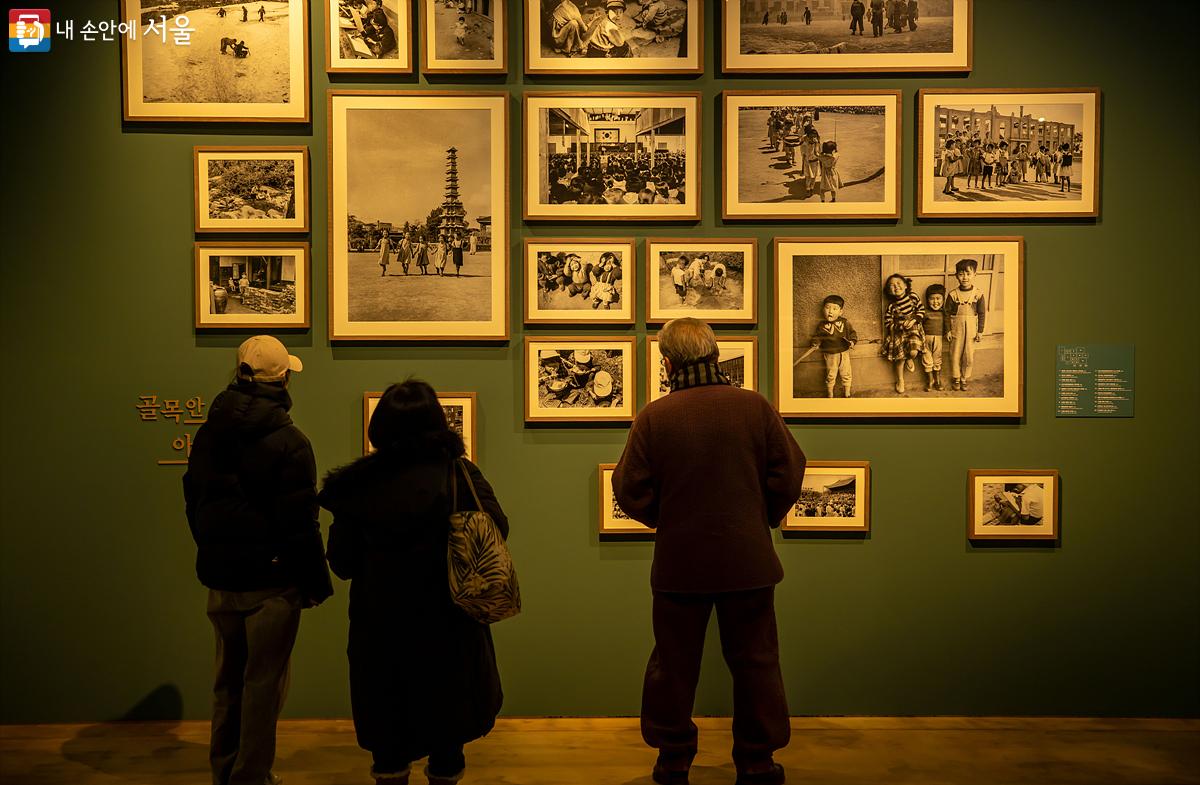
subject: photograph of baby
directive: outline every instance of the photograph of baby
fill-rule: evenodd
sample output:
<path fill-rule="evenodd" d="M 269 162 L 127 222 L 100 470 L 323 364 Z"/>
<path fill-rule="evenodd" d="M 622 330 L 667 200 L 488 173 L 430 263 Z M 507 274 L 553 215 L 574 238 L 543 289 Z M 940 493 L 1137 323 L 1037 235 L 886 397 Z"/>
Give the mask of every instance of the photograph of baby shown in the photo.
<path fill-rule="evenodd" d="M 649 298 L 647 321 L 654 323 L 663 322 L 682 316 L 690 316 L 716 323 L 754 323 L 755 317 L 754 275 L 756 242 L 752 240 L 701 240 L 686 242 L 652 239 L 647 241 Z"/>
<path fill-rule="evenodd" d="M 422 70 L 432 73 L 503 73 L 506 69 L 506 0 L 419 0 L 422 42 Z"/>
<path fill-rule="evenodd" d="M 631 266 L 634 259 L 634 240 L 594 241 L 572 240 L 547 240 L 528 238 L 525 243 L 526 297 L 526 323 L 632 323 L 634 319 Z"/>

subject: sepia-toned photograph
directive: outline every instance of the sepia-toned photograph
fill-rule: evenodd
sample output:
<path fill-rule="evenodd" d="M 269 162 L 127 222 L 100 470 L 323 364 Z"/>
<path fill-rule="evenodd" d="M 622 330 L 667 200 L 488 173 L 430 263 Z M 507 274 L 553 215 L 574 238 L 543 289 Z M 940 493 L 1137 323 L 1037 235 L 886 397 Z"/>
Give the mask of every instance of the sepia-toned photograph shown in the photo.
<path fill-rule="evenodd" d="M 757 321 L 756 266 L 757 241 L 753 239 L 704 239 L 687 241 L 664 238 L 647 240 L 647 323 L 662 323 L 674 318 L 687 316 L 713 323 L 736 324 L 752 324 Z"/>
<path fill-rule="evenodd" d="M 507 0 L 419 0 L 422 70 L 426 73 L 507 73 Z"/>
<path fill-rule="evenodd" d="M 780 527 L 782 532 L 869 532 L 870 508 L 870 467 L 868 462 L 831 462 L 809 461 L 805 468 L 801 494 Z"/>
<path fill-rule="evenodd" d="M 635 393 L 635 339 L 631 337 L 594 338 L 574 337 L 525 337 L 525 418 L 527 422 L 607 421 L 630 422 L 636 410 Z"/>
<path fill-rule="evenodd" d="M 757 336 L 752 335 L 744 338 L 716 337 L 719 354 L 717 364 L 720 371 L 732 386 L 752 390 L 757 390 Z M 666 370 L 657 336 L 648 336 L 647 341 L 647 403 L 663 397 L 671 392 L 671 382 Z"/>
<path fill-rule="evenodd" d="M 450 428 L 463 439 L 465 450 L 465 457 L 472 462 L 477 462 L 476 451 L 476 428 L 477 394 L 473 392 L 438 392 L 437 396 L 441 404 Z M 368 434 L 370 420 L 383 393 L 379 392 L 368 392 L 363 394 L 362 445 L 364 455 L 374 451 L 375 447 L 370 441 Z"/>
<path fill-rule="evenodd" d="M 310 276 L 309 243 L 303 242 L 256 243 L 199 242 L 195 244 L 195 328 L 306 328 L 310 326 Z"/>
<path fill-rule="evenodd" d="M 331 336 L 334 340 L 506 339 L 507 335 L 507 218 L 506 95 L 491 93 L 379 93 L 331 92 L 330 264 Z"/>
<path fill-rule="evenodd" d="M 1058 538 L 1059 490 L 1059 474 L 1057 470 L 973 470 L 968 471 L 968 538 L 972 540 L 1053 540 Z"/>
<path fill-rule="evenodd" d="M 198 147 L 194 147 L 195 216 L 194 229 L 197 233 L 214 232 L 309 232 L 309 163 L 307 146 L 279 147 Z"/>
<path fill-rule="evenodd" d="M 621 509 L 614 496 L 612 484 L 612 476 L 617 464 L 598 464 L 599 487 L 598 492 L 598 533 L 602 538 L 606 535 L 630 536 L 635 535 L 653 537 L 655 530 L 631 518 Z"/>
<path fill-rule="evenodd" d="M 326 38 L 326 71 L 333 73 L 370 73 L 405 74 L 413 72 L 413 64 L 411 43 L 412 33 L 411 9 L 408 0 L 325 0 Z"/>
<path fill-rule="evenodd" d="M 704 8 L 701 0 L 529 0 L 525 5 L 525 71 L 531 74 L 698 74 L 703 72 L 703 38 Z"/>
<path fill-rule="evenodd" d="M 634 277 L 635 241 L 631 239 L 604 240 L 527 238 L 524 244 L 525 324 L 532 324 L 632 324 L 634 320 Z"/>

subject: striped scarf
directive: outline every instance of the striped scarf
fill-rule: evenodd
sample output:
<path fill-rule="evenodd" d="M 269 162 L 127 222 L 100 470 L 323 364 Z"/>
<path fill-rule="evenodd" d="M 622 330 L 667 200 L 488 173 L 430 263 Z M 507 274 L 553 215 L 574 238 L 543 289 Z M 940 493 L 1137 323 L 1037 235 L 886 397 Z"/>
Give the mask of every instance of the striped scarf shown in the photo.
<path fill-rule="evenodd" d="M 730 379 L 721 372 L 717 363 L 701 361 L 681 367 L 672 374 L 670 381 L 671 392 L 694 387 L 718 384 L 731 385 Z"/>

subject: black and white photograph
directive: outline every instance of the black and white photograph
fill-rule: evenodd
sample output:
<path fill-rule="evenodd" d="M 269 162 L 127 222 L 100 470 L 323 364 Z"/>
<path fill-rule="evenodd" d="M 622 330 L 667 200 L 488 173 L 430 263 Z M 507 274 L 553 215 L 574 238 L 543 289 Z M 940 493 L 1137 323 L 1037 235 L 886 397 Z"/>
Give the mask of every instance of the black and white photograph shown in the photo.
<path fill-rule="evenodd" d="M 596 220 L 631 218 L 642 220 L 699 220 L 700 94 L 648 93 L 603 94 L 525 93 L 525 219 Z"/>
<path fill-rule="evenodd" d="M 527 336 L 525 340 L 525 418 L 527 422 L 601 421 L 632 421 L 635 410 L 635 343 L 633 337 L 591 338 L 576 337 L 548 338 Z"/>
<path fill-rule="evenodd" d="M 193 0 L 165 5 L 148 0 L 121 0 L 121 18 L 134 20 L 140 25 L 135 38 L 121 37 L 123 66 L 124 114 L 125 120 L 182 121 L 308 122 L 310 118 L 307 3 L 302 0 L 263 0 L 241 4 Z"/>
<path fill-rule="evenodd" d="M 724 0 L 723 71 L 737 73 L 965 72 L 971 70 L 971 0 Z"/>
<path fill-rule="evenodd" d="M 526 238 L 524 245 L 525 295 L 525 324 L 562 324 L 579 323 L 600 324 L 632 324 L 634 320 L 634 283 L 635 240 L 631 239 L 600 240 L 581 238 Z"/>
<path fill-rule="evenodd" d="M 678 317 L 688 316 L 714 323 L 737 324 L 754 324 L 757 320 L 757 298 L 755 285 L 757 241 L 753 239 L 714 239 L 682 240 L 665 238 L 657 239 L 647 239 L 647 323 L 662 323 Z"/>
<path fill-rule="evenodd" d="M 1019 416 L 1022 390 L 1022 241 L 1018 238 L 962 238 L 830 240 L 801 238 L 776 240 L 778 402 L 781 413 L 811 416 Z"/>
<path fill-rule="evenodd" d="M 723 92 L 724 111 L 722 215 L 727 219 L 898 218 L 900 207 L 900 119 L 901 95 L 899 91 L 876 91 L 780 93 L 740 91 Z"/>
<path fill-rule="evenodd" d="M 507 0 L 417 0 L 420 11 L 420 24 L 422 71 L 426 73 L 458 73 L 462 74 L 505 73 L 507 69 Z"/>
<path fill-rule="evenodd" d="M 783 532 L 804 532 L 869 531 L 870 469 L 868 462 L 830 462 L 810 461 L 805 468 L 801 494 L 781 526 Z"/>
<path fill-rule="evenodd" d="M 598 532 L 601 537 L 608 535 L 618 535 L 622 536 L 637 535 L 653 536 L 654 530 L 631 518 L 621 509 L 614 496 L 612 485 L 612 476 L 617 464 L 599 464 L 598 469 L 599 486 L 598 491 Z"/>
<path fill-rule="evenodd" d="M 525 5 L 526 40 L 525 73 L 609 75 L 638 74 L 697 74 L 703 71 L 703 4 L 701 0 L 529 0 Z"/>
<path fill-rule="evenodd" d="M 438 392 L 437 395 L 450 428 L 463 439 L 466 459 L 476 462 L 476 432 L 477 394 L 473 392 Z M 362 445 L 364 455 L 374 451 L 375 447 L 370 441 L 368 431 L 370 420 L 383 393 L 379 392 L 368 392 L 363 394 Z"/>
<path fill-rule="evenodd" d="M 974 540 L 998 539 L 1019 540 L 1056 539 L 1058 535 L 1058 510 L 1059 478 L 1057 470 L 973 470 L 968 471 L 968 538 Z"/>
<path fill-rule="evenodd" d="M 332 93 L 330 277 L 332 339 L 504 339 L 507 335 L 507 220 L 506 95 L 479 93 Z"/>
<path fill-rule="evenodd" d="M 198 147 L 194 148 L 195 216 L 194 230 L 198 233 L 213 232 L 307 232 L 309 228 L 309 172 L 307 147 Z"/>
<path fill-rule="evenodd" d="M 717 364 L 721 372 L 732 386 L 752 390 L 757 390 L 757 337 L 752 335 L 744 338 L 734 338 L 717 336 L 717 344 L 719 352 Z M 647 340 L 647 382 L 648 392 L 647 403 L 663 397 L 671 392 L 671 385 L 657 336 L 649 336 Z"/>
<path fill-rule="evenodd" d="M 935 217 L 1093 217 L 1098 215 L 1098 125 L 1099 91 L 1095 90 L 993 90 L 971 95 L 933 89 L 919 92 L 919 215 Z"/>
<path fill-rule="evenodd" d="M 309 300 L 310 276 L 308 243 L 235 243 L 201 242 L 195 244 L 195 328 L 307 328 L 310 324 Z"/>
<path fill-rule="evenodd" d="M 333 73 L 375 73 L 404 74 L 411 73 L 413 64 L 411 43 L 412 33 L 411 9 L 408 0 L 325 0 L 326 36 L 326 71 Z"/>

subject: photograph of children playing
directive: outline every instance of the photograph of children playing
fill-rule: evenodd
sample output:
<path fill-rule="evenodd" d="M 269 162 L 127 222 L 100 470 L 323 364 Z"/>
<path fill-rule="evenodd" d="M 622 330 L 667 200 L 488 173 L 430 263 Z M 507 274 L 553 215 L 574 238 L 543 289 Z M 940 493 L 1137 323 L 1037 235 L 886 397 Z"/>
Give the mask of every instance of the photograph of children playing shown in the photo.
<path fill-rule="evenodd" d="M 668 249 L 658 251 L 651 260 L 657 270 L 658 310 L 669 318 L 691 315 L 691 311 L 738 310 L 746 308 L 744 285 L 745 253 L 741 251 L 683 251 Z"/>
<path fill-rule="evenodd" d="M 805 474 L 801 494 L 794 506 L 793 517 L 822 518 L 854 518 L 856 514 L 856 478 L 852 475 Z"/>
<path fill-rule="evenodd" d="M 623 349 L 559 350 L 550 349 L 538 351 L 538 408 L 602 408 L 622 406 L 624 394 Z"/>
<path fill-rule="evenodd" d="M 954 0 L 801 0 L 797 2 L 780 3 L 776 0 L 740 0 L 740 51 L 745 54 L 901 54 L 950 52 L 953 48 Z"/>
<path fill-rule="evenodd" d="M 339 47 L 341 58 L 347 60 L 363 59 L 374 60 L 398 59 L 399 55 L 397 35 L 408 35 L 408 30 L 400 27 L 397 0 L 338 0 Z"/>
<path fill-rule="evenodd" d="M 494 60 L 495 54 L 494 8 L 504 0 L 421 0 L 428 4 L 426 19 L 431 21 L 433 30 L 434 54 L 437 60 Z"/>
<path fill-rule="evenodd" d="M 1045 483 L 1038 482 L 1020 483 L 986 483 L 982 483 L 983 493 L 982 497 L 983 515 L 980 523 L 984 526 L 1036 526 L 1042 524 L 1045 513 Z"/>
<path fill-rule="evenodd" d="M 541 0 L 530 5 L 540 6 L 541 24 L 541 56 L 548 58 L 584 57 L 589 58 L 663 58 L 687 56 L 688 0 L 564 0 Z"/>
<path fill-rule="evenodd" d="M 620 308 L 623 301 L 623 258 L 627 252 L 621 248 L 609 250 L 538 251 L 536 263 L 537 289 L 537 304 L 539 312 L 588 309 L 605 311 Z"/>

